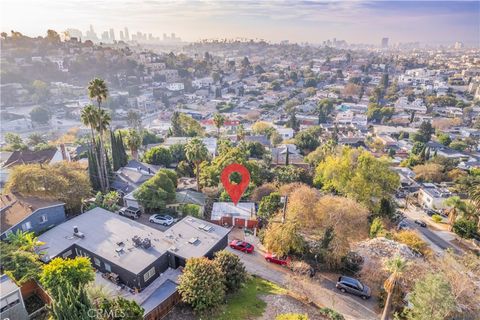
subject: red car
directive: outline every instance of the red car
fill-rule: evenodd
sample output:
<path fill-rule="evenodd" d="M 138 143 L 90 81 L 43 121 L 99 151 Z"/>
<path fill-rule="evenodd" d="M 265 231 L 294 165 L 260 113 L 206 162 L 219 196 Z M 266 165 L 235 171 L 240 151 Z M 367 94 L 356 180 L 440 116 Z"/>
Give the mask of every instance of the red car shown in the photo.
<path fill-rule="evenodd" d="M 248 253 L 252 253 L 254 250 L 254 246 L 247 242 L 239 240 L 232 240 L 230 243 L 230 247 L 237 250 Z"/>
<path fill-rule="evenodd" d="M 288 257 L 281 258 L 271 253 L 266 253 L 264 256 L 265 260 L 268 262 L 274 263 L 280 265 L 288 265 L 290 262 L 290 258 Z"/>

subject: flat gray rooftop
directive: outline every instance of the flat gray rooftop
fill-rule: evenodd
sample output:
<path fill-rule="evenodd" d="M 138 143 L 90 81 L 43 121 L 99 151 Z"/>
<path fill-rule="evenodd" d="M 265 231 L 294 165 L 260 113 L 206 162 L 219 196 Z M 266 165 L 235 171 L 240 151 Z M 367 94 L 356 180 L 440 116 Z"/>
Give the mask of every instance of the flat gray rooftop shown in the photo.
<path fill-rule="evenodd" d="M 166 252 L 168 245 L 165 241 L 162 241 L 163 236 L 163 232 L 157 230 L 134 221 L 130 219 L 97 207 L 61 224 L 39 236 L 39 240 L 47 244 L 41 249 L 46 251 L 49 257 L 54 257 L 61 253 L 69 247 L 75 244 L 123 268 L 136 274 L 140 272 L 150 264 L 155 261 Z M 140 247 L 135 247 L 132 240 L 133 236 L 138 236 L 142 238 L 149 238 L 151 241 L 151 247 L 147 249 Z M 74 225 L 78 227 L 79 231 L 86 236 L 83 238 L 79 238 L 73 235 L 73 231 Z M 117 243 L 124 242 L 124 250 L 120 252 L 115 251 L 120 247 Z"/>
<path fill-rule="evenodd" d="M 164 240 L 169 243 L 169 250 L 176 255 L 187 259 L 193 257 L 199 257 L 204 256 L 225 236 L 230 232 L 230 229 L 225 228 L 215 224 L 196 218 L 188 216 L 181 220 L 164 232 Z"/>
<path fill-rule="evenodd" d="M 182 258 L 200 257 L 205 255 L 231 230 L 197 218 L 188 216 L 179 221 L 165 232 L 160 231 L 109 211 L 97 207 L 57 226 L 39 236 L 39 240 L 47 244 L 40 249 L 47 252 L 48 257 L 55 257 L 74 244 L 87 250 L 133 273 L 138 274 L 148 266 L 168 251 Z M 132 240 L 134 236 L 151 239 L 151 247 L 147 249 L 140 247 L 135 247 Z M 76 225 L 79 231 L 84 234 L 84 238 L 79 238 L 73 235 L 73 230 Z M 117 252 L 119 242 L 124 242 L 122 252 Z"/>

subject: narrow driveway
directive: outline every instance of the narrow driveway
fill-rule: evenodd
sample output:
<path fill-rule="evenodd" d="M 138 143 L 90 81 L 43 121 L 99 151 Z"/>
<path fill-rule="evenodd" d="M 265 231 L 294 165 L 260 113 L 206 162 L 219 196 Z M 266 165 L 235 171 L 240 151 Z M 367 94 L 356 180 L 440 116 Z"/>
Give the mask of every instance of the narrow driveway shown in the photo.
<path fill-rule="evenodd" d="M 376 310 L 377 300 L 373 298 L 365 301 L 358 297 L 342 293 L 335 288 L 337 275 L 317 273 L 314 278 L 307 278 L 295 276 L 290 270 L 284 267 L 265 261 L 263 254 L 256 245 L 255 250 L 252 254 L 248 254 L 232 249 L 228 246 L 227 250 L 236 254 L 240 257 L 248 272 L 280 285 L 289 289 L 297 294 L 305 296 L 310 300 L 323 307 L 328 307 L 342 313 L 346 319 L 357 320 L 363 320 L 378 319 L 379 315 Z M 243 239 L 243 236 L 239 237 L 239 232 L 232 232 L 231 239 Z M 255 244 L 253 237 L 249 237 L 245 240 Z"/>

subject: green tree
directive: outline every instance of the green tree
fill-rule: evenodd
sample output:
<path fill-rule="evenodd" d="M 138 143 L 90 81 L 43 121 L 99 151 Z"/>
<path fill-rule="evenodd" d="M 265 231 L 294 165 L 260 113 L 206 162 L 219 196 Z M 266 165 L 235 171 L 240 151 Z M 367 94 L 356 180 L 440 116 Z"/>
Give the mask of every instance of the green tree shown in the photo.
<path fill-rule="evenodd" d="M 16 245 L 1 241 L 0 244 L 0 258 L 2 265 L 2 272 L 7 274 L 20 285 L 31 279 L 38 279 L 38 275 L 41 273 L 42 263 L 38 259 L 38 255 L 32 252 L 22 250 Z"/>
<path fill-rule="evenodd" d="M 201 258 L 194 258 L 188 259 L 182 274 L 180 275 L 179 280 L 178 290 L 182 298 L 182 301 L 192 306 L 195 311 L 200 312 L 212 309 L 222 303 L 225 295 L 225 286 L 224 282 L 225 276 L 219 265 L 215 262 L 203 257 Z"/>
<path fill-rule="evenodd" d="M 132 128 L 138 131 L 141 131 L 142 129 L 142 120 L 141 116 L 139 112 L 133 110 L 129 110 L 127 114 L 127 125 Z"/>
<path fill-rule="evenodd" d="M 286 125 L 288 128 L 292 128 L 294 131 L 298 131 L 300 128 L 300 122 L 297 120 L 296 115 L 294 110 L 293 109 L 290 113 L 290 116 L 286 124 Z"/>
<path fill-rule="evenodd" d="M 130 151 L 133 159 L 137 159 L 138 157 L 138 151 L 140 147 L 142 142 L 142 138 L 139 132 L 134 129 L 129 129 L 125 135 L 126 145 Z"/>
<path fill-rule="evenodd" d="M 467 206 L 465 202 L 461 200 L 459 196 L 452 196 L 444 201 L 445 205 L 450 208 L 449 211 L 448 221 L 450 228 L 450 230 L 452 230 L 457 218 L 460 213 L 464 213 L 465 214 L 467 210 Z"/>
<path fill-rule="evenodd" d="M 90 127 L 91 133 L 91 143 L 92 147 L 91 156 L 89 159 L 89 169 L 93 174 L 93 165 L 97 166 L 95 171 L 96 177 L 93 177 L 95 181 L 98 181 L 98 188 L 101 190 L 106 190 L 105 181 L 105 176 L 101 167 L 99 156 L 99 148 L 96 137 L 95 130 L 98 120 L 98 113 L 96 109 L 93 105 L 87 105 L 82 109 L 81 114 L 81 120 L 83 124 Z M 96 182 L 93 187 L 97 187 Z"/>
<path fill-rule="evenodd" d="M 445 133 L 441 133 L 437 135 L 437 138 L 440 143 L 446 146 L 448 146 L 452 141 L 449 135 Z"/>
<path fill-rule="evenodd" d="M 378 236 L 383 234 L 385 230 L 382 220 L 378 217 L 375 217 L 371 224 L 369 234 L 370 238 L 375 238 Z"/>
<path fill-rule="evenodd" d="M 318 137 L 320 132 L 318 129 L 314 129 L 314 131 L 311 127 L 310 129 L 304 130 L 301 131 L 296 134 L 294 139 L 296 147 L 297 146 L 301 151 L 302 149 L 303 154 L 307 154 L 316 149 L 320 144 Z"/>
<path fill-rule="evenodd" d="M 15 233 L 11 233 L 7 236 L 7 240 L 13 245 L 17 247 L 21 250 L 30 252 L 35 253 L 37 248 L 45 244 L 38 239 L 33 232 L 25 232 L 19 229 Z"/>
<path fill-rule="evenodd" d="M 176 112 L 173 113 L 171 120 L 171 130 L 170 132 L 172 136 L 179 137 L 183 137 L 188 136 L 186 137 L 202 136 L 204 135 L 204 131 L 200 124 L 196 120 L 189 116 L 182 113 Z"/>
<path fill-rule="evenodd" d="M 38 145 L 42 144 L 46 144 L 48 142 L 38 133 L 33 133 L 28 136 L 28 145 L 31 147 L 35 147 Z"/>
<path fill-rule="evenodd" d="M 95 100 L 96 100 L 98 107 L 99 108 L 101 108 L 101 104 L 106 101 L 108 94 L 108 89 L 106 83 L 103 79 L 97 78 L 93 78 L 89 83 L 87 88 L 89 96 L 90 99 Z"/>
<path fill-rule="evenodd" d="M 477 224 L 475 221 L 466 219 L 467 218 L 460 218 L 454 222 L 452 229 L 456 234 L 463 238 L 467 239 L 471 239 L 476 234 L 477 230 Z"/>
<path fill-rule="evenodd" d="M 326 190 L 334 190 L 365 204 L 371 209 L 378 209 L 382 198 L 389 199 L 396 190 L 399 184 L 399 178 L 397 174 L 391 170 L 387 161 L 375 158 L 371 153 L 363 149 L 353 149 L 348 147 L 344 147 L 340 154 L 329 156 L 317 166 L 314 180 L 314 184 Z"/>
<path fill-rule="evenodd" d="M 390 273 L 389 277 L 385 280 L 384 284 L 384 288 L 387 293 L 387 299 L 384 308 L 382 316 L 382 320 L 386 320 L 389 319 L 389 315 L 392 302 L 392 295 L 396 285 L 400 279 L 403 275 L 407 266 L 407 262 L 399 256 L 397 256 L 385 261 L 384 266 L 385 270 Z"/>
<path fill-rule="evenodd" d="M 51 293 L 53 298 L 57 299 L 61 293 L 61 289 L 69 285 L 70 285 L 76 288 L 83 286 L 94 280 L 95 276 L 89 257 L 76 257 L 73 259 L 69 259 L 55 258 L 45 265 L 40 275 L 40 280 L 42 284 L 49 293 Z"/>
<path fill-rule="evenodd" d="M 408 319 L 415 320 L 445 320 L 455 309 L 456 305 L 454 296 L 450 285 L 444 278 L 442 274 L 435 273 L 437 274 L 429 274 L 419 281 L 416 282 L 410 297 L 409 301 L 413 306 L 407 314 Z"/>
<path fill-rule="evenodd" d="M 51 116 L 48 110 L 42 107 L 34 107 L 30 112 L 30 116 L 32 121 L 41 124 L 46 124 L 50 121 L 51 117 Z"/>
<path fill-rule="evenodd" d="M 268 195 L 263 197 L 260 202 L 257 214 L 258 216 L 263 218 L 264 219 L 269 219 L 282 207 L 280 194 L 277 192 L 273 192 Z"/>
<path fill-rule="evenodd" d="M 334 109 L 333 101 L 329 99 L 323 99 L 319 101 L 318 101 L 317 105 L 316 112 L 318 116 L 318 124 L 325 123 L 328 119 L 328 118 Z"/>
<path fill-rule="evenodd" d="M 417 137 L 418 141 L 426 143 L 430 141 L 431 137 L 431 136 L 434 132 L 434 128 L 432 127 L 431 122 L 427 121 L 423 121 L 421 124 L 417 134 L 419 135 Z"/>
<path fill-rule="evenodd" d="M 22 139 L 18 134 L 7 132 L 5 135 L 5 141 L 8 145 L 8 149 L 12 150 L 13 151 L 23 150 L 26 149 L 26 145 L 24 143 Z"/>
<path fill-rule="evenodd" d="M 226 119 L 225 116 L 224 116 L 219 113 L 215 113 L 213 119 L 213 121 L 217 129 L 217 136 L 220 136 L 220 129 L 224 124 Z"/>
<path fill-rule="evenodd" d="M 169 147 L 170 151 L 172 155 L 172 160 L 173 162 L 178 164 L 179 163 L 182 161 L 186 160 L 185 149 L 185 145 L 183 144 L 174 144 Z"/>
<path fill-rule="evenodd" d="M 90 311 L 93 307 L 86 293 L 85 289 L 81 286 L 75 286 L 70 283 L 65 283 L 57 288 L 56 295 L 52 304 L 52 313 L 55 319 L 64 320 L 82 320 L 91 318 Z"/>
<path fill-rule="evenodd" d="M 176 175 L 173 171 L 166 169 L 161 169 L 154 176 L 144 183 L 134 192 L 134 196 L 146 210 L 153 210 L 164 209 L 166 205 L 175 199 Z"/>
<path fill-rule="evenodd" d="M 147 163 L 155 165 L 162 165 L 166 167 L 167 167 L 172 163 L 173 159 L 172 154 L 169 148 L 158 146 L 159 147 L 154 147 L 148 150 L 144 155 L 143 160 Z"/>
<path fill-rule="evenodd" d="M 105 320 L 143 320 L 144 309 L 138 305 L 136 301 L 132 300 L 128 300 L 119 296 L 113 299 L 103 299 L 99 306 L 98 306 L 101 311 L 100 314 L 109 315 Z"/>
<path fill-rule="evenodd" d="M 224 275 L 224 281 L 225 287 L 227 292 L 233 292 L 239 289 L 245 282 L 247 278 L 247 273 L 244 265 L 238 256 L 232 253 L 225 250 L 215 252 L 214 262 L 219 266 L 222 271 Z"/>
<path fill-rule="evenodd" d="M 200 191 L 200 164 L 204 161 L 208 159 L 208 150 L 201 140 L 196 137 L 188 142 L 185 146 L 185 153 L 188 161 L 194 164 L 195 168 L 195 173 L 197 181 L 197 190 Z"/>
<path fill-rule="evenodd" d="M 251 142 L 247 143 L 247 149 L 249 153 L 250 157 L 255 158 L 262 158 L 266 151 L 265 147 L 259 142 Z"/>

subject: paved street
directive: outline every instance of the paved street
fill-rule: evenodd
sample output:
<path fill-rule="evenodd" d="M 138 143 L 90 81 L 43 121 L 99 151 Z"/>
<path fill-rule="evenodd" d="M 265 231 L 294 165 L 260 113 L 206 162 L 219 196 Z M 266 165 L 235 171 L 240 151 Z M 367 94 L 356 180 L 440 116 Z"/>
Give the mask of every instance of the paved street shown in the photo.
<path fill-rule="evenodd" d="M 356 319 L 360 320 L 378 319 L 379 315 L 375 310 L 377 303 L 375 298 L 365 301 L 358 297 L 351 295 L 342 293 L 335 288 L 335 280 L 339 275 L 325 274 L 317 273 L 313 279 L 308 278 L 304 281 L 300 278 L 295 276 L 288 268 L 266 262 L 257 244 L 252 235 L 245 239 L 255 245 L 255 252 L 248 254 L 229 248 L 226 249 L 236 254 L 241 258 L 248 272 L 278 284 L 306 296 L 318 305 L 331 308 L 343 314 L 346 319 Z M 231 239 L 243 239 L 242 233 L 235 229 L 231 235 Z"/>
<path fill-rule="evenodd" d="M 432 229 L 431 226 L 432 222 L 430 217 L 421 211 L 410 207 L 402 210 L 405 214 L 408 224 L 411 228 L 419 231 L 423 237 L 425 241 L 429 243 L 434 251 L 442 255 L 444 249 L 450 248 L 457 254 L 463 253 L 462 249 L 448 241 L 448 237 L 453 237 L 450 232 L 446 231 L 437 231 Z M 414 223 L 415 218 L 416 219 L 423 221 L 427 224 L 427 227 L 422 227 Z"/>

